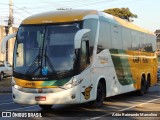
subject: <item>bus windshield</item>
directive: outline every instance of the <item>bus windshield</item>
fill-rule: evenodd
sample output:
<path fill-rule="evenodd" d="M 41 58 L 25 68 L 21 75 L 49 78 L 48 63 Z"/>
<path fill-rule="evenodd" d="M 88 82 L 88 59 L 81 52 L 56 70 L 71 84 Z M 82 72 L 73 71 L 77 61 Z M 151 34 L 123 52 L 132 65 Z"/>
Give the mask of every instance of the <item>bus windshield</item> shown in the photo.
<path fill-rule="evenodd" d="M 48 79 L 50 76 L 50 79 L 55 79 L 66 77 L 72 74 L 73 75 L 75 60 L 76 60 L 76 56 L 74 50 L 74 37 L 76 33 L 80 28 L 78 23 L 73 23 L 75 24 L 61 25 L 28 25 L 20 26 L 18 31 L 17 38 L 15 46 L 14 59 L 14 76 L 23 76 L 23 78 L 28 76 L 30 78 L 35 80 L 37 76 L 37 79 L 41 78 Z"/>

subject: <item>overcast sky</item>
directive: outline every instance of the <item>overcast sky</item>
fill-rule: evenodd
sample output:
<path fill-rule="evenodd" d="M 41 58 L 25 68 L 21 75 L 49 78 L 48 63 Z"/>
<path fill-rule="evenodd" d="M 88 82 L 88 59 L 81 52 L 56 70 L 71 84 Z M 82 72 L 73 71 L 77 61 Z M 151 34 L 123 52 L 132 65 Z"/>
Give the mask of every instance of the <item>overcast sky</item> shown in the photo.
<path fill-rule="evenodd" d="M 39 13 L 49 11 L 55 10 L 59 8 L 63 8 L 82 9 L 94 9 L 102 11 L 102 10 L 111 8 L 115 8 L 128 7 L 132 13 L 139 15 L 138 16 L 138 18 L 134 19 L 134 24 L 135 24 L 142 27 L 147 29 L 153 32 L 157 29 L 160 29 L 160 13 L 158 13 L 160 10 L 160 0 L 12 0 L 13 2 L 13 7 L 14 21 L 16 25 L 20 24 L 22 20 L 29 16 Z M 0 0 L 0 24 L 4 24 L 4 21 L 8 19 L 8 18 L 9 10 L 8 12 L 9 6 L 9 0 Z"/>

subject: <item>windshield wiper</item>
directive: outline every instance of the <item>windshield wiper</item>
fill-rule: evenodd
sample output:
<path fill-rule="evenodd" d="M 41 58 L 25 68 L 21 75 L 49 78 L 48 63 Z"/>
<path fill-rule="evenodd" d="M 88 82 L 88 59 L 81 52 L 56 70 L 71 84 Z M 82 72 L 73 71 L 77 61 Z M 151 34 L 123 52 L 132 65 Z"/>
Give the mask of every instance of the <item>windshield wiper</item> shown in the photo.
<path fill-rule="evenodd" d="M 25 75 L 32 75 L 38 70 L 43 67 L 41 65 L 41 63 L 40 65 L 42 57 L 41 52 L 41 48 L 39 48 L 39 53 L 34 60 L 26 72 Z M 37 68 L 37 66 L 38 66 L 38 67 Z M 35 68 L 36 68 L 36 69 L 35 70 Z"/>
<path fill-rule="evenodd" d="M 47 53 L 47 46 L 46 44 L 45 51 L 45 55 L 44 53 L 45 61 L 45 67 L 46 67 L 47 62 L 50 69 L 51 69 L 51 73 L 55 72 L 55 70 L 49 58 L 46 53 Z"/>

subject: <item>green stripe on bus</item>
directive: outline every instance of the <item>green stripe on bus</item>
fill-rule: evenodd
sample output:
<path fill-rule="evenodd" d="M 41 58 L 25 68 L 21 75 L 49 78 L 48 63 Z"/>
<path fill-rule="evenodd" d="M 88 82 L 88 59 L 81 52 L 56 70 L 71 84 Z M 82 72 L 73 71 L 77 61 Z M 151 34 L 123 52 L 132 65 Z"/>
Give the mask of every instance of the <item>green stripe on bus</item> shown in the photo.
<path fill-rule="evenodd" d="M 130 70 L 130 66 L 128 61 L 128 57 L 125 51 L 126 50 L 111 49 L 110 48 L 111 57 L 113 62 L 117 77 L 121 85 L 129 85 L 134 83 L 135 81 L 133 80 L 131 75 L 132 75 Z"/>
<path fill-rule="evenodd" d="M 66 79 L 55 80 L 45 81 L 40 85 L 43 86 L 62 86 L 68 82 L 71 78 L 64 78 Z"/>

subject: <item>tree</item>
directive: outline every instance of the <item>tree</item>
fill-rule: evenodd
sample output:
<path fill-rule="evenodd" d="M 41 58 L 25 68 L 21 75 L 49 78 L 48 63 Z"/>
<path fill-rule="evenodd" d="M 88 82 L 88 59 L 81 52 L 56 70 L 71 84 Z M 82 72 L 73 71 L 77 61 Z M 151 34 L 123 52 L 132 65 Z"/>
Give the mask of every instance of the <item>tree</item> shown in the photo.
<path fill-rule="evenodd" d="M 130 18 L 137 18 L 138 16 L 137 15 L 132 13 L 129 9 L 130 8 L 111 8 L 113 9 L 109 9 L 102 11 L 109 14 L 110 14 L 114 16 L 116 16 L 122 19 L 125 19 L 130 22 L 133 22 L 134 20 Z"/>

